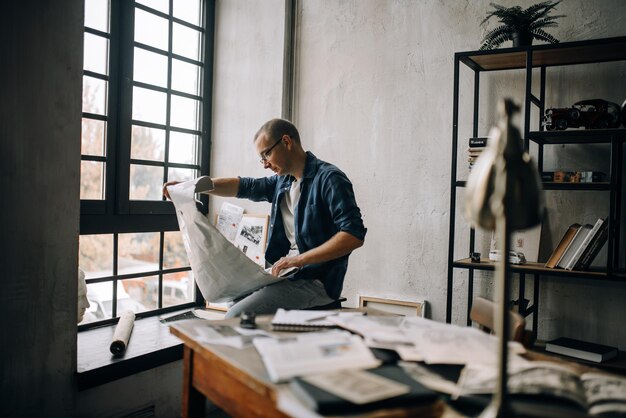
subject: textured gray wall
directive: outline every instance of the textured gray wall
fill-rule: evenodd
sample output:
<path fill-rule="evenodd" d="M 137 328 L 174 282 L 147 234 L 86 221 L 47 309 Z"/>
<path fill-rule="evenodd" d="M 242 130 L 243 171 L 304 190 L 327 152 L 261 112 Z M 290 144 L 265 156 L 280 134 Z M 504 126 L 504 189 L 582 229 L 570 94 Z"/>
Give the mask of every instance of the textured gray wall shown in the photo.
<path fill-rule="evenodd" d="M 476 49 L 483 33 L 477 24 L 485 14 L 488 2 L 376 1 L 334 1 L 308 0 L 301 2 L 298 53 L 296 118 L 307 148 L 344 169 L 353 181 L 369 232 L 365 246 L 353 254 L 344 293 L 353 305 L 358 294 L 403 299 L 428 299 L 435 320 L 444 318 L 448 220 L 453 52 Z M 3 332 L 1 355 L 0 416 L 121 416 L 153 404 L 158 416 L 173 416 L 180 406 L 180 362 L 80 393 L 74 385 L 77 245 L 79 204 L 82 20 L 82 1 L 9 1 L 3 8 L 0 40 L 5 59 L 0 67 L 0 183 L 3 193 L 1 215 L 2 246 L 0 306 Z M 251 147 L 252 135 L 261 123 L 281 112 L 283 1 L 230 0 L 217 2 L 218 22 L 212 162 L 212 175 L 265 175 Z M 570 333 L 626 348 L 625 336 L 619 332 L 626 293 L 623 285 L 552 279 L 542 289 L 542 322 L 539 332 L 546 336 Z M 626 3 L 618 0 L 597 1 L 565 0 L 558 11 L 568 15 L 552 33 L 565 41 L 624 35 Z M 625 90 L 622 70 L 602 70 L 603 83 L 593 86 L 580 86 L 595 69 L 583 70 L 573 87 L 567 74 L 556 74 L 555 104 L 564 105 L 578 99 L 576 91 L 620 101 Z M 556 240 L 573 217 L 598 217 L 603 210 L 591 195 L 587 204 L 563 194 L 549 199 L 550 205 L 576 209 L 568 218 L 552 213 L 548 229 Z M 493 120 L 492 100 L 524 85 L 520 73 L 485 80 L 480 129 L 486 130 Z M 553 164 L 602 166 L 594 155 L 604 155 L 602 150 L 566 147 L 566 159 Z M 464 293 L 460 291 L 455 299 L 455 322 L 464 322 Z M 490 280 L 477 281 L 476 293 L 490 294 Z M 471 99 L 471 77 L 464 74 L 465 103 Z M 244 204 L 252 212 L 268 212 L 268 205 Z M 468 135 L 470 116 L 464 116 L 461 135 Z M 462 273 L 455 282 L 458 289 L 465 289 Z M 459 238 L 458 255 L 464 252 L 463 240 Z M 221 200 L 211 202 L 214 211 Z"/>
<path fill-rule="evenodd" d="M 376 0 L 340 1 L 307 0 L 300 2 L 297 42 L 295 122 L 299 126 L 305 146 L 321 158 L 338 165 L 352 178 L 368 231 L 365 246 L 353 253 L 343 292 L 354 306 L 359 294 L 407 300 L 427 299 L 433 319 L 445 320 L 446 272 L 448 237 L 452 121 L 453 53 L 478 49 L 485 30 L 478 25 L 487 12 L 489 2 L 380 1 Z M 227 2 L 240 22 L 253 17 L 259 24 L 237 34 L 237 42 L 227 42 L 228 51 L 217 57 L 214 144 L 212 156 L 212 176 L 269 175 L 259 167 L 250 142 L 253 134 L 264 119 L 279 113 L 280 69 L 280 17 L 248 6 L 249 2 Z M 582 329 L 581 337 L 626 347 L 626 336 L 613 332 L 623 309 L 612 300 L 626 297 L 624 285 L 566 280 L 549 280 L 542 283 L 539 338 L 549 338 Z M 624 64 L 606 64 L 549 70 L 548 106 L 568 106 L 576 100 L 599 97 L 622 103 L 625 89 Z M 578 0 L 564 0 L 556 12 L 568 15 L 548 31 L 564 42 L 625 35 L 626 3 L 618 0 L 605 0 L 592 3 Z M 571 222 L 593 223 L 597 217 L 606 215 L 608 194 L 550 193 L 545 196 L 550 210 L 544 229 L 544 257 Z M 521 102 L 525 82 L 522 70 L 481 76 L 480 135 L 486 135 L 495 118 L 495 101 L 506 94 Z M 546 168 L 607 169 L 605 147 L 565 146 L 546 151 Z M 465 68 L 461 74 L 460 156 L 466 151 L 464 139 L 471 135 L 472 73 Z M 467 274 L 457 270 L 455 277 L 454 323 L 465 323 Z M 464 257 L 468 247 L 465 221 L 457 214 L 456 258 Z M 490 296 L 493 288 L 490 274 L 475 281 L 475 293 Z M 255 71 L 238 76 L 242 55 L 256 56 Z M 238 201 L 250 211 L 268 213 L 268 206 Z M 479 234 L 479 248 L 488 252 L 489 234 Z M 467 174 L 466 163 L 461 161 L 459 179 Z M 498 3 L 511 7 L 519 2 L 509 0 Z M 221 200 L 214 200 L 212 210 L 218 209 Z M 601 319 L 590 312 L 603 312 Z M 463 190 L 457 196 L 462 204 Z M 227 46 L 218 42 L 218 50 Z"/>
<path fill-rule="evenodd" d="M 77 249 L 78 245 L 82 44 L 83 7 L 81 1 L 25 1 L 4 3 L 0 28 L 3 59 L 0 68 L 0 166 L 1 212 L 1 258 L 0 327 L 3 331 L 0 355 L 2 363 L 0 375 L 0 416 L 37 416 L 43 411 L 50 417 L 72 416 L 74 406 L 74 383 L 72 373 L 75 367 L 76 343 Z"/>

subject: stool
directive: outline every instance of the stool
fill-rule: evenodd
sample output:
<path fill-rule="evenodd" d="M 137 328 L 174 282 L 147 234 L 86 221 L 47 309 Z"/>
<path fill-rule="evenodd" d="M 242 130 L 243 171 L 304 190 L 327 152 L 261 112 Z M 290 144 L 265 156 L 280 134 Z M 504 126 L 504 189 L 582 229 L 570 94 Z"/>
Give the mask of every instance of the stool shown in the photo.
<path fill-rule="evenodd" d="M 307 310 L 324 310 L 341 309 L 342 307 L 342 302 L 344 302 L 348 299 L 344 297 L 340 297 L 340 298 L 333 301 L 327 304 L 308 308 L 304 309 Z"/>

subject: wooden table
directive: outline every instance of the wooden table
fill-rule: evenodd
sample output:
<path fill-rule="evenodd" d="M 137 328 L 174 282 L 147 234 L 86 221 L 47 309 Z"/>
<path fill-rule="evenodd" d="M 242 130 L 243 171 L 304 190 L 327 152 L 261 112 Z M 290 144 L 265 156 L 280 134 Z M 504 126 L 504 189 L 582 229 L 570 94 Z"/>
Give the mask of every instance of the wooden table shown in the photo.
<path fill-rule="evenodd" d="M 262 361 L 254 347 L 239 349 L 225 346 L 201 344 L 196 341 L 194 327 L 206 325 L 206 320 L 189 320 L 171 324 L 170 331 L 184 342 L 184 361 L 182 413 L 183 418 L 204 416 L 205 397 L 228 414 L 234 417 L 287 417 L 287 414 L 277 408 L 278 391 L 286 386 L 271 383 Z M 433 404 L 425 405 L 409 409 L 395 409 L 376 412 L 367 416 L 404 417 L 410 416 L 431 417 L 458 417 L 439 400 Z M 258 328 L 267 330 L 272 316 L 257 317 Z M 224 325 L 238 325 L 238 319 L 229 319 L 218 322 Z"/>

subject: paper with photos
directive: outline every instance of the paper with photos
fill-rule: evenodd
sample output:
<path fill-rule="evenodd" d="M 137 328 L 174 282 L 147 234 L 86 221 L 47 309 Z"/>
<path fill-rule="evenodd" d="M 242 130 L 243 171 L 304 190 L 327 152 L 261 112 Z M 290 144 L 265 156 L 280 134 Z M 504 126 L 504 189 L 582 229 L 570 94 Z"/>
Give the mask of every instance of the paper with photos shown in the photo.
<path fill-rule="evenodd" d="M 356 404 L 364 404 L 394 397 L 409 393 L 410 389 L 409 386 L 375 374 L 360 370 L 346 370 L 327 373 L 317 374 L 303 377 L 303 380 L 320 388 L 326 391 Z"/>
<path fill-rule="evenodd" d="M 281 279 L 266 272 L 240 251 L 211 224 L 206 216 L 197 210 L 195 196 L 196 184 L 201 178 L 170 186 L 168 190 L 175 207 L 179 225 L 182 234 L 185 247 L 195 279 L 204 298 L 211 302 L 228 302 L 266 286 L 276 283 Z"/>
<path fill-rule="evenodd" d="M 244 210 L 242 207 L 226 202 L 225 201 L 222 205 L 217 217 L 216 227 L 230 242 L 234 242 L 243 214 Z"/>
<path fill-rule="evenodd" d="M 272 382 L 279 382 L 296 376 L 341 370 L 371 368 L 380 365 L 380 361 L 376 359 L 360 337 L 344 331 L 330 331 L 298 334 L 294 337 L 282 339 L 255 339 L 253 342 L 262 359 Z"/>

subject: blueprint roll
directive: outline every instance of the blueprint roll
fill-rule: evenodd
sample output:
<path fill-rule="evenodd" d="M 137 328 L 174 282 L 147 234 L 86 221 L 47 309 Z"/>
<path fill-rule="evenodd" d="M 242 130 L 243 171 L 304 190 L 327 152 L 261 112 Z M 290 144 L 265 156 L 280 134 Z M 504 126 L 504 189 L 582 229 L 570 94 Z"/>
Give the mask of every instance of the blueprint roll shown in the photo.
<path fill-rule="evenodd" d="M 115 356 L 119 356 L 123 355 L 127 347 L 134 324 L 135 316 L 134 312 L 127 310 L 120 315 L 119 321 L 114 333 L 112 341 L 110 346 L 110 350 Z"/>

